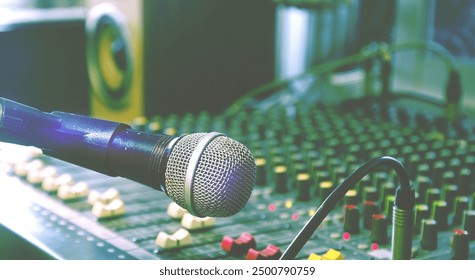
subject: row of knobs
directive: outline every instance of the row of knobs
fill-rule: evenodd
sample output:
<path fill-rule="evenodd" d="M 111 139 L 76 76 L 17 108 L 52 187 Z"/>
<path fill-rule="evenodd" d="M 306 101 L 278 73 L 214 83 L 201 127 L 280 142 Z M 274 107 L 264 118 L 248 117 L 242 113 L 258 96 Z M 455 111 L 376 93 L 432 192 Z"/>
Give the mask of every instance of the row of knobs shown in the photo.
<path fill-rule="evenodd" d="M 419 129 L 427 131 L 435 129 L 446 134 L 452 131 L 458 134 L 459 137 L 465 138 L 475 134 L 475 125 L 466 117 L 462 117 L 452 122 L 448 121 L 444 116 L 432 116 L 419 112 L 414 113 L 409 109 L 403 107 L 387 106 L 372 102 L 368 102 L 363 106 L 358 107 L 355 111 L 356 115 L 365 116 L 386 121 L 394 121 L 405 126 L 413 126 Z"/>
<path fill-rule="evenodd" d="M 446 201 L 434 201 L 432 205 L 432 211 L 430 211 L 426 205 L 419 205 L 416 207 L 415 228 L 415 233 L 420 235 L 420 249 L 428 251 L 433 251 L 438 249 L 438 239 L 439 232 L 449 228 L 448 215 L 449 213 Z M 453 225 L 457 227 L 453 232 L 452 241 L 452 259 L 469 259 L 469 242 L 475 239 L 475 210 L 465 210 L 467 205 L 465 197 L 461 197 L 456 201 L 461 201 L 456 204 Z M 389 243 L 388 232 L 389 221 L 386 215 L 378 213 L 378 207 L 376 203 L 372 201 L 365 201 L 363 211 L 363 227 L 371 231 L 370 237 L 372 242 L 379 244 L 385 244 Z M 360 233 L 360 213 L 358 207 L 353 204 L 347 204 L 343 206 L 344 212 L 344 218 L 343 223 L 344 231 L 350 234 L 356 234 Z M 387 199 L 390 201 L 389 205 L 392 205 L 393 196 Z M 389 216 L 391 213 L 387 207 L 386 212 Z M 461 219 L 456 217 L 462 217 Z"/>
<path fill-rule="evenodd" d="M 449 214 L 453 214 L 453 227 L 462 227 L 454 232 L 452 245 L 455 252 L 468 250 L 468 243 L 457 241 L 473 238 L 474 232 L 473 212 L 469 208 L 469 204 L 475 205 L 475 197 L 468 197 L 472 192 L 470 184 L 474 177 L 475 158 L 473 154 L 475 147 L 472 142 L 462 143 L 448 139 L 439 139 L 436 134 L 423 134 L 407 129 L 395 130 L 393 125 L 385 125 L 344 117 L 332 111 L 320 110 L 297 112 L 294 119 L 288 117 L 282 112 L 268 114 L 254 113 L 250 116 L 244 112 L 224 125 L 232 137 L 245 142 L 256 156 L 257 176 L 256 185 L 261 186 L 273 186 L 276 193 L 286 194 L 292 192 L 296 199 L 304 202 L 313 201 L 315 195 L 321 202 L 334 190 L 335 186 L 353 170 L 366 157 L 393 151 L 390 155 L 398 156 L 403 160 L 412 178 L 416 182 L 418 207 L 416 211 L 415 228 L 421 239 L 421 249 L 429 251 L 437 249 L 437 238 L 439 231 L 448 230 Z M 358 203 L 364 200 L 363 211 L 363 222 L 364 228 L 371 231 L 371 241 L 380 244 L 389 243 L 388 228 L 391 222 L 394 187 L 398 183 L 391 176 L 380 176 L 382 172 L 373 176 L 370 181 L 362 182 L 345 197 L 344 216 L 344 231 L 353 234 L 360 233 L 360 216 Z M 200 123 L 197 118 L 194 122 L 191 118 L 186 121 L 192 132 L 193 122 Z M 454 253 L 453 258 L 463 258 L 464 254 Z M 405 122 L 404 114 L 398 113 L 399 118 Z M 177 123 L 175 127 L 183 127 L 183 122 Z M 458 190 L 453 191 L 454 185 L 459 186 Z M 200 115 L 200 119 L 211 120 Z M 383 186 L 379 190 L 373 186 Z M 433 186 L 444 186 L 439 189 Z"/>

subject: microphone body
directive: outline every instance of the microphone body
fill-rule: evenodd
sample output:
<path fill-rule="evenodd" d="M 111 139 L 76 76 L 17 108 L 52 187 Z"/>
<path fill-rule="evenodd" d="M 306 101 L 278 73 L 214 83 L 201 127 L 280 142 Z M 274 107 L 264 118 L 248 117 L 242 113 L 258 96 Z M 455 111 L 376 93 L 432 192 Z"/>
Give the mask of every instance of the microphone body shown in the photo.
<path fill-rule="evenodd" d="M 45 154 L 112 176 L 119 176 L 131 179 L 164 192 L 177 203 L 194 215 L 221 217 L 233 215 L 243 208 L 251 194 L 255 179 L 255 166 L 253 158 L 249 150 L 241 144 L 219 133 L 197 133 L 179 137 L 144 132 L 133 129 L 126 124 L 62 112 L 45 113 L 40 110 L 0 97 L 0 141 L 35 146 L 42 149 Z"/>
<path fill-rule="evenodd" d="M 175 138 L 165 135 L 151 134 L 134 130 L 129 126 L 121 123 L 97 119 L 84 116 L 61 112 L 44 113 L 37 109 L 8 100 L 3 100 L 3 116 L 0 128 L 0 140 L 13 143 L 36 146 L 42 149 L 43 153 L 111 176 L 119 176 L 126 177 L 158 189 L 163 190 L 159 185 L 164 182 L 163 176 L 166 164 L 166 147 Z M 154 159 L 158 157 L 158 163 Z M 155 164 L 145 164 L 151 162 Z"/>

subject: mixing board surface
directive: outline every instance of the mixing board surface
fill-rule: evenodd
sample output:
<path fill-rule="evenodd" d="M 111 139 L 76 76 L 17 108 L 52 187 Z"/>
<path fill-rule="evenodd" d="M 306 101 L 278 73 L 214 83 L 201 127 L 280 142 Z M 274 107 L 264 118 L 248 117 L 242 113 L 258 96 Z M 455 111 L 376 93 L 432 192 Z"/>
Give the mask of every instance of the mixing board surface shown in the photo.
<path fill-rule="evenodd" d="M 356 168 L 371 158 L 387 155 L 399 159 L 406 167 L 416 190 L 416 205 L 413 259 L 475 259 L 475 133 L 470 119 L 453 125 L 443 119 L 397 107 L 385 107 L 366 100 L 362 106 L 354 101 L 348 106 L 331 106 L 300 104 L 291 107 L 262 110 L 245 110 L 231 116 L 202 114 L 138 119 L 133 125 L 138 129 L 172 135 L 205 131 L 220 131 L 248 146 L 255 157 L 257 168 L 257 182 L 250 200 L 241 212 L 229 218 L 197 218 L 173 204 L 165 194 L 126 179 L 110 177 L 36 153 L 33 149 L 2 144 L 0 152 L 0 174 L 1 224 L 52 258 L 76 259 L 274 259 L 279 257 L 327 195 Z M 392 207 L 398 180 L 393 172 L 384 168 L 370 174 L 352 188 L 337 205 L 298 255 L 296 259 L 387 259 L 391 257 Z"/>

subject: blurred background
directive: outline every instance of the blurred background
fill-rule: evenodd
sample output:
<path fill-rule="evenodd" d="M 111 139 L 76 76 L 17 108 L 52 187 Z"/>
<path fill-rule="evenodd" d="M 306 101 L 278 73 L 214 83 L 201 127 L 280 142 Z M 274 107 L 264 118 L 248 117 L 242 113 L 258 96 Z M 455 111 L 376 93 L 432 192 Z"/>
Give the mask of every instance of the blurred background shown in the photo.
<path fill-rule="evenodd" d="M 0 95 L 36 106 L 46 111 L 57 110 L 67 111 L 129 122 L 134 116 L 208 111 L 218 114 L 245 93 L 265 83 L 289 78 L 304 72 L 314 65 L 351 55 L 374 43 L 400 44 L 416 41 L 428 41 L 440 44 L 454 60 L 461 74 L 464 94 L 464 105 L 471 111 L 475 106 L 474 86 L 469 81 L 475 72 L 475 5 L 474 1 L 344 0 L 336 1 L 314 0 L 251 0 L 227 1 L 205 0 L 198 1 L 168 0 L 149 1 L 45 0 L 17 1 L 1 0 L 0 5 Z M 438 98 L 443 98 L 442 90 L 448 71 L 440 57 L 430 52 L 407 51 L 391 57 L 393 66 L 391 87 L 401 90 L 417 91 Z M 342 84 L 361 82 L 363 76 L 355 73 Z M 307 92 L 314 81 L 301 81 L 296 86 Z M 353 88 L 345 96 L 362 94 Z"/>
<path fill-rule="evenodd" d="M 418 202 L 425 206 L 424 215 L 447 208 L 445 201 L 434 203 L 443 197 L 453 205 L 458 185 L 463 196 L 454 213 L 454 226 L 458 227 L 470 199 L 473 211 L 466 215 L 467 227 L 473 231 L 475 213 L 474 156 L 475 122 L 465 117 L 475 113 L 475 1 L 471 0 L 152 0 L 22 0 L 0 0 L 0 95 L 45 111 L 64 111 L 129 123 L 135 128 L 174 136 L 197 131 L 222 131 L 251 148 L 259 164 L 257 193 L 250 204 L 252 208 L 216 231 L 192 233 L 197 245 L 213 242 L 209 256 L 198 246 L 163 254 L 153 241 L 164 220 L 172 230 L 178 225 L 175 220 L 165 215 L 165 204 L 138 185 L 123 185 L 124 200 L 131 211 L 108 220 L 100 220 L 89 211 L 90 205 L 80 200 L 65 203 L 52 212 L 52 219 L 71 208 L 84 217 L 91 232 L 117 231 L 116 247 L 131 251 L 134 258 L 188 258 L 197 247 L 197 258 L 230 258 L 220 247 L 221 233 L 236 234 L 234 225 L 242 226 L 243 231 L 253 230 L 267 241 L 273 237 L 282 247 L 289 243 L 304 216 L 314 210 L 315 198 L 323 200 L 332 188 L 362 161 L 380 153 L 395 155 L 405 160 L 416 183 Z M 71 243 L 68 224 L 60 224 L 53 233 L 48 212 L 34 210 L 32 222 L 10 215 L 20 231 L 0 220 L 0 258 L 111 258 L 110 249 L 123 259 L 127 255 L 113 247 L 96 246 L 88 241 Z M 324 245 L 343 250 L 347 258 L 388 259 L 370 243 L 344 243 L 337 233 L 348 228 L 339 211 L 336 236 L 330 230 L 321 234 Z M 381 202 L 391 223 L 388 194 L 394 191 L 394 178 L 385 174 L 358 185 L 359 190 L 346 199 L 362 199 L 364 193 Z M 463 258 L 450 256 L 449 246 L 469 249 L 466 231 L 463 247 L 452 241 L 453 230 L 446 227 L 437 251 L 437 231 L 430 231 L 425 239 L 419 236 L 413 240 L 432 241 L 415 257 L 431 259 Z M 103 190 L 114 182 L 96 180 L 97 174 L 82 173 L 83 169 L 70 169 L 77 179 L 89 178 L 93 190 Z M 45 242 L 33 250 L 24 241 L 32 236 L 21 232 L 25 227 Z M 380 186 L 385 179 L 388 184 L 381 196 L 365 187 Z M 24 181 L 27 175 L 17 175 L 3 163 L 1 167 Z M 328 105 L 341 103 L 344 116 Z M 470 258 L 468 252 L 462 257 L 474 259 L 474 244 L 472 235 Z M 62 202 L 55 194 L 55 190 L 47 190 L 49 198 Z M 261 220 L 251 217 L 264 217 L 267 228 L 260 232 Z M 373 242 L 367 229 L 359 238 Z M 53 161 L 52 165 L 68 170 L 72 167 Z M 51 248 L 65 254 L 51 254 Z M 315 237 L 313 247 L 321 247 Z M 148 215 L 143 224 L 136 222 Z M 310 195 L 310 183 L 316 190 Z M 294 207 L 288 200 L 296 198 Z M 283 206 L 273 214 L 277 204 Z M 288 215 L 284 224 L 281 214 Z"/>

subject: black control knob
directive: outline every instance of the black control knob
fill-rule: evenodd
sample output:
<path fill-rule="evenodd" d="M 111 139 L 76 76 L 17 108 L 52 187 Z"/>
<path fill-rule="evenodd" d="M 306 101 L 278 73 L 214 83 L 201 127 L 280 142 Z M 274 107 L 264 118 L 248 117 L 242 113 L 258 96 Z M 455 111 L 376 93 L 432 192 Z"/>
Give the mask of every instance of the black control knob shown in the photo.
<path fill-rule="evenodd" d="M 424 203 L 427 205 L 431 206 L 433 203 L 433 201 L 440 200 L 441 198 L 441 192 L 439 189 L 435 188 L 430 188 L 426 191 Z"/>
<path fill-rule="evenodd" d="M 391 195 L 392 195 L 394 196 L 395 192 L 395 187 L 393 183 L 389 183 L 389 182 L 382 186 L 382 190 L 380 194 L 381 207 L 383 207 L 387 197 Z"/>
<path fill-rule="evenodd" d="M 429 219 L 430 215 L 429 207 L 427 205 L 423 204 L 418 204 L 417 206 L 416 204 L 415 215 L 415 220 L 414 229 L 416 233 L 420 233 L 422 229 L 422 221 L 425 219 Z"/>
<path fill-rule="evenodd" d="M 349 233 L 352 234 L 356 234 L 360 232 L 359 222 L 360 216 L 359 211 L 356 205 L 350 205 L 352 204 L 348 205 L 344 205 L 344 231 Z"/>
<path fill-rule="evenodd" d="M 377 204 L 375 201 L 366 201 L 364 202 L 363 215 L 363 225 L 365 229 L 371 229 L 372 222 L 373 218 L 373 215 L 378 213 L 379 211 Z"/>
<path fill-rule="evenodd" d="M 307 173 L 301 173 L 297 175 L 297 200 L 302 201 L 309 201 L 311 197 L 310 191 L 311 185 L 310 175 Z"/>
<path fill-rule="evenodd" d="M 347 204 L 358 204 L 359 200 L 359 196 L 357 191 L 355 189 L 352 189 L 348 190 L 344 197 L 344 203 Z"/>
<path fill-rule="evenodd" d="M 434 219 L 437 223 L 438 228 L 441 230 L 447 229 L 449 225 L 448 220 L 449 213 L 448 209 L 447 202 L 446 202 L 442 200 L 437 200 L 433 202 L 431 212 L 431 218 Z"/>
<path fill-rule="evenodd" d="M 266 184 L 266 160 L 263 158 L 257 158 L 255 159 L 256 169 L 256 185 L 261 186 L 267 185 Z"/>
<path fill-rule="evenodd" d="M 366 201 L 374 201 L 374 202 L 378 201 L 378 191 L 376 187 L 364 187 L 363 191 L 364 195 L 363 200 Z"/>
<path fill-rule="evenodd" d="M 331 169 L 332 171 L 332 181 L 338 183 L 342 181 L 347 175 L 348 172 L 347 171 L 343 166 L 338 166 L 340 167 L 335 167 Z"/>
<path fill-rule="evenodd" d="M 417 167 L 420 163 L 421 161 L 421 157 L 417 153 L 413 153 L 408 156 L 408 157 L 406 165 L 407 169 L 410 173 L 411 178 L 413 178 L 414 179 L 417 174 Z"/>
<path fill-rule="evenodd" d="M 464 213 L 467 209 L 468 211 L 469 203 L 469 198 L 464 196 L 462 197 L 457 197 L 455 200 L 455 208 L 453 220 L 453 225 L 461 225 L 463 221 L 464 217 Z"/>
<path fill-rule="evenodd" d="M 426 162 L 429 160 L 425 155 L 423 160 L 425 163 L 423 163 L 417 166 L 417 174 L 421 176 L 428 177 L 432 176 L 431 175 L 431 172 L 430 165 L 427 163 Z"/>
<path fill-rule="evenodd" d="M 464 212 L 463 225 L 463 229 L 469 232 L 471 241 L 472 240 L 475 240 L 475 210 L 469 210 Z"/>
<path fill-rule="evenodd" d="M 468 168 L 462 168 L 459 173 L 459 180 L 458 185 L 460 188 L 460 195 L 470 195 L 470 189 L 469 187 L 473 181 L 475 175 L 474 174 L 472 170 Z M 465 162 L 465 166 L 468 166 L 467 162 Z"/>
<path fill-rule="evenodd" d="M 322 200 L 323 202 L 334 189 L 333 183 L 330 181 L 324 181 L 319 183 L 319 190 L 321 202 Z"/>
<path fill-rule="evenodd" d="M 458 191 L 458 187 L 455 185 L 445 185 L 443 189 L 443 200 L 447 202 L 448 210 L 450 213 L 454 208 L 455 198 L 456 198 Z"/>
<path fill-rule="evenodd" d="M 435 220 L 431 219 L 426 219 L 422 220 L 422 227 L 421 244 L 421 248 L 425 250 L 436 250 L 438 246 L 438 228 L 437 223 Z"/>
<path fill-rule="evenodd" d="M 287 175 L 287 169 L 285 166 L 279 165 L 274 168 L 275 184 L 275 191 L 278 193 L 285 193 L 288 191 L 287 182 L 288 182 Z"/>
<path fill-rule="evenodd" d="M 421 200 L 421 202 L 425 202 L 426 193 L 429 188 L 431 188 L 432 184 L 432 182 L 430 178 L 426 176 L 418 176 L 416 179 L 417 191 Z"/>
<path fill-rule="evenodd" d="M 385 216 L 381 214 L 375 214 L 372 216 L 371 237 L 372 242 L 374 242 L 378 244 L 384 244 L 388 243 L 389 238 L 388 237 L 388 222 Z"/>
<path fill-rule="evenodd" d="M 441 185 L 443 182 L 443 176 L 446 165 L 444 161 L 435 161 L 432 167 L 432 180 L 434 185 Z"/>
<path fill-rule="evenodd" d="M 470 239 L 469 234 L 466 230 L 456 229 L 453 234 L 452 245 L 452 257 L 450 257 L 454 260 L 467 260 L 469 257 L 469 245 Z"/>

